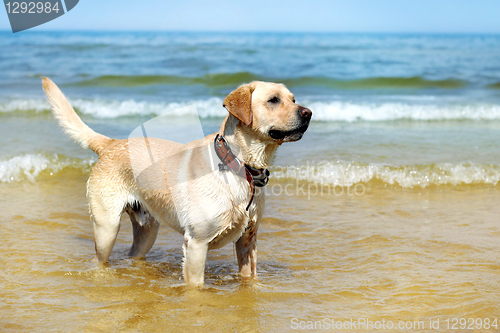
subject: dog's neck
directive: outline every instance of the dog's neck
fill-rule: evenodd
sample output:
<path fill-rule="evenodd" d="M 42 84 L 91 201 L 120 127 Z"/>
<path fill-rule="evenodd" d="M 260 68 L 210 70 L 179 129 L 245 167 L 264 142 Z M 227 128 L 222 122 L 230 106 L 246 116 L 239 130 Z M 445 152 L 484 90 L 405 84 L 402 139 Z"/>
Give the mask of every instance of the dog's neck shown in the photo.
<path fill-rule="evenodd" d="M 242 124 L 238 119 L 231 115 L 228 115 L 222 125 L 219 134 L 223 135 L 230 144 L 234 154 L 244 163 L 252 167 L 260 169 L 266 169 L 270 167 L 274 160 L 274 155 L 279 145 L 270 139 L 268 140 L 258 138 L 261 134 L 256 135 L 255 131 Z"/>

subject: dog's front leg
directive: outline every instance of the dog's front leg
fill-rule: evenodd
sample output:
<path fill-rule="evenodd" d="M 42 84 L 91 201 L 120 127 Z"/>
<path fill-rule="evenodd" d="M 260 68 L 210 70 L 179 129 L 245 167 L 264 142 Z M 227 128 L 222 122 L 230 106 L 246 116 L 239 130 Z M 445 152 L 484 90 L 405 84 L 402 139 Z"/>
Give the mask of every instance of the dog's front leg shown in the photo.
<path fill-rule="evenodd" d="M 241 237 L 236 243 L 236 250 L 240 274 L 243 277 L 257 277 L 257 250 L 256 246 L 257 234 L 258 223 L 250 223 Z"/>
<path fill-rule="evenodd" d="M 183 247 L 184 252 L 183 273 L 185 282 L 189 285 L 194 286 L 202 286 L 204 283 L 204 274 L 208 248 L 208 244 L 204 242 L 199 241 L 190 237 L 186 235 L 185 240 Z"/>

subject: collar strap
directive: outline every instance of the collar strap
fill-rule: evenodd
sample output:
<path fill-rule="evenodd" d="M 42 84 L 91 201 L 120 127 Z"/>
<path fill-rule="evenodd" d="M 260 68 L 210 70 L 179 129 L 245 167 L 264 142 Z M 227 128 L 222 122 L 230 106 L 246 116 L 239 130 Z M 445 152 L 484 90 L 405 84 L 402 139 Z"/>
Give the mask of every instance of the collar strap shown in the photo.
<path fill-rule="evenodd" d="M 219 164 L 219 171 L 230 170 L 241 177 L 246 178 L 249 184 L 251 192 L 251 198 L 246 208 L 247 212 L 251 203 L 252 203 L 255 192 L 255 186 L 262 187 L 268 183 L 270 172 L 266 169 L 257 169 L 245 164 L 238 159 L 231 150 L 229 145 L 223 136 L 217 134 L 217 135 L 214 141 L 214 146 L 216 154 L 221 161 Z"/>

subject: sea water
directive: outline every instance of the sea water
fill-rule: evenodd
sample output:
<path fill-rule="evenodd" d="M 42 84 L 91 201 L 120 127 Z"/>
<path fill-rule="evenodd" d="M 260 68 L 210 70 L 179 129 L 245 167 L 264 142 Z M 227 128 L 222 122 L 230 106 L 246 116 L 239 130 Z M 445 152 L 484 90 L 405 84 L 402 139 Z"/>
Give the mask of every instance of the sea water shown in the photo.
<path fill-rule="evenodd" d="M 430 330 L 430 321 L 440 319 L 441 329 L 447 329 L 446 320 L 499 318 L 500 249 L 498 215 L 500 163 L 500 35 L 230 33 L 130 32 L 0 32 L 0 201 L 1 213 L 0 327 L 5 331 L 174 331 L 183 330 L 290 331 L 296 323 L 346 321 L 363 317 L 372 321 L 421 322 Z M 284 144 L 277 153 L 267 190 L 267 206 L 258 236 L 258 281 L 245 281 L 238 277 L 234 251 L 231 246 L 208 253 L 205 290 L 188 290 L 182 284 L 182 237 L 165 226 L 146 260 L 131 260 L 126 255 L 131 243 L 131 229 L 126 215 L 108 267 L 99 269 L 90 261 L 94 254 L 92 227 L 85 196 L 85 182 L 98 157 L 68 140 L 53 120 L 41 86 L 41 76 L 49 77 L 62 89 L 81 118 L 98 132 L 114 138 L 127 138 L 134 128 L 156 116 L 168 113 L 165 133 L 188 131 L 194 118 L 200 117 L 205 135 L 217 131 L 227 111 L 222 107 L 223 98 L 240 84 L 256 80 L 283 82 L 294 94 L 298 103 L 314 111 L 311 124 L 302 141 Z"/>

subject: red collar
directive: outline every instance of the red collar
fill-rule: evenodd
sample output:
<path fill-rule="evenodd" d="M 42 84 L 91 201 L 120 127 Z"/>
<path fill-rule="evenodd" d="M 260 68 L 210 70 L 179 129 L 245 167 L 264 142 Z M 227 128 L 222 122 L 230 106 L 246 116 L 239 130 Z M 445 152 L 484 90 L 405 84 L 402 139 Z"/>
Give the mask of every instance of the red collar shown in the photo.
<path fill-rule="evenodd" d="M 257 169 L 245 164 L 238 159 L 231 150 L 229 145 L 223 136 L 217 134 L 214 141 L 214 147 L 217 155 L 221 162 L 219 165 L 219 171 L 230 170 L 241 177 L 246 178 L 249 184 L 251 192 L 251 198 L 246 208 L 247 212 L 253 199 L 255 192 L 255 186 L 262 187 L 266 185 L 268 181 L 270 172 L 266 169 Z"/>

